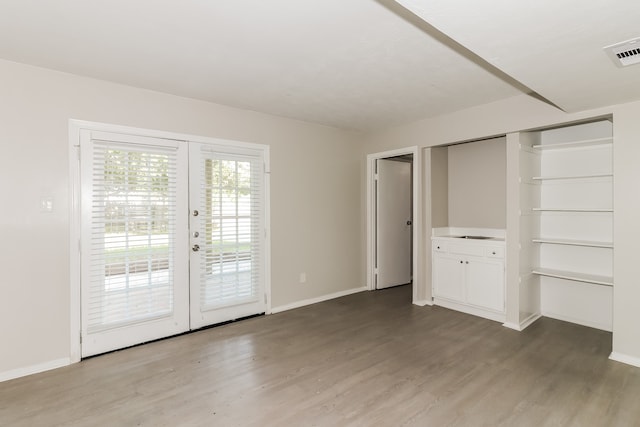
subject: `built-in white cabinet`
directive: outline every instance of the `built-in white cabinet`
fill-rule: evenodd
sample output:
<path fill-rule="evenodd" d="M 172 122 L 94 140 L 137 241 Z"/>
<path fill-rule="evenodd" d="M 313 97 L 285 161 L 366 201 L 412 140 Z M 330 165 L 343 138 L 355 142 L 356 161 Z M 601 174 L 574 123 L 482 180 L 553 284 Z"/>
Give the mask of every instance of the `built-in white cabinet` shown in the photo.
<path fill-rule="evenodd" d="M 476 315 L 504 323 L 505 285 L 504 240 L 495 239 L 478 240 L 455 237 L 433 237 L 432 241 L 433 247 L 432 257 L 433 263 L 433 288 L 434 304 Z"/>
<path fill-rule="evenodd" d="M 502 313 L 504 312 L 504 262 L 491 259 L 468 259 L 466 267 L 466 299 L 469 304 Z"/>
<path fill-rule="evenodd" d="M 506 178 L 505 182 L 506 228 L 502 234 L 490 235 L 501 239 L 463 242 L 455 238 L 454 228 L 445 221 L 447 214 L 441 206 L 452 206 L 445 197 L 447 177 L 432 165 L 432 189 L 438 209 L 432 207 L 433 229 L 432 265 L 433 299 L 435 304 L 504 322 L 505 327 L 522 330 L 543 316 L 612 331 L 614 282 L 613 273 L 613 183 L 614 177 L 613 158 L 614 142 L 612 121 L 606 118 L 553 128 L 511 133 L 506 136 Z M 465 195 L 465 200 L 473 200 L 477 206 L 485 200 L 475 197 L 476 193 Z M 498 249 L 494 255 L 481 250 L 482 245 L 492 245 Z M 472 222 L 474 209 L 466 209 L 471 216 L 465 223 Z"/>
<path fill-rule="evenodd" d="M 465 302 L 465 279 L 466 273 L 460 256 L 455 256 L 444 253 L 440 253 L 434 252 L 433 257 L 433 292 L 435 297 L 440 298 L 445 298 L 454 301 Z"/>

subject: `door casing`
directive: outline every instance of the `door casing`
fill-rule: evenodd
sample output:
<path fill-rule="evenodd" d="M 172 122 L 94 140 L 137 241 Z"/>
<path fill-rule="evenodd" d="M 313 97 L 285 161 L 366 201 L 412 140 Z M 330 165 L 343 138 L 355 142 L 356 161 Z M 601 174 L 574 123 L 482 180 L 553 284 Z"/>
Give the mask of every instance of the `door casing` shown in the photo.
<path fill-rule="evenodd" d="M 413 279 L 412 290 L 412 302 L 416 305 L 432 305 L 431 299 L 421 299 L 418 295 L 430 295 L 430 291 L 426 289 L 428 281 L 424 278 L 424 269 L 419 261 L 424 255 L 424 247 L 426 239 L 423 235 L 423 220 L 422 175 L 423 163 L 420 148 L 415 146 L 376 153 L 367 155 L 366 186 L 366 269 L 367 290 L 375 290 L 375 229 L 376 225 L 375 216 L 375 168 L 376 160 L 386 158 L 412 154 L 413 158 L 412 183 L 413 190 L 412 195 L 413 199 L 412 262 Z"/>

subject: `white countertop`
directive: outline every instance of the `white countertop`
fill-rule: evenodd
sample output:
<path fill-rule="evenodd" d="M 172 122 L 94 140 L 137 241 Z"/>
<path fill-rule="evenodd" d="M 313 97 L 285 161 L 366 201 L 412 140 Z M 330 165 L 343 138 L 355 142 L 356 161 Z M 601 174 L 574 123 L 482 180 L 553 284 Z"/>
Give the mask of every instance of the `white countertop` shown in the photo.
<path fill-rule="evenodd" d="M 443 238 L 454 239 L 462 241 L 474 241 L 478 242 L 487 241 L 504 241 L 506 236 L 506 231 L 503 229 L 474 228 L 450 227 L 432 228 L 432 239 L 439 238 Z M 462 238 L 462 236 L 475 236 L 488 237 L 484 239 L 474 239 Z"/>

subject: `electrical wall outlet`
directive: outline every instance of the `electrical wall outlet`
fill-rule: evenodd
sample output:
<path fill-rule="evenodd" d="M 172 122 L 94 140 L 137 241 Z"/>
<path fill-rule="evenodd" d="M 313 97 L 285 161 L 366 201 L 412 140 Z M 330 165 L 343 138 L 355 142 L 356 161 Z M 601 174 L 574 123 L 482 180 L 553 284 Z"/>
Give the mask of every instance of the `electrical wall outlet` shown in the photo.
<path fill-rule="evenodd" d="M 299 283 L 301 284 L 306 283 L 307 278 L 306 277 L 306 273 L 302 272 L 304 273 L 300 273 L 299 278 Z"/>

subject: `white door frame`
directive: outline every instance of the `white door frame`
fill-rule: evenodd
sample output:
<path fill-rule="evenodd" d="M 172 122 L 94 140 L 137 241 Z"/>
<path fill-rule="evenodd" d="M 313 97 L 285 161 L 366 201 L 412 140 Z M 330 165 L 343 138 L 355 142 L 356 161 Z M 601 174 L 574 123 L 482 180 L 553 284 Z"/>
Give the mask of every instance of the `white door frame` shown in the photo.
<path fill-rule="evenodd" d="M 375 214 L 376 210 L 375 185 L 375 165 L 377 160 L 386 158 L 413 154 L 412 183 L 413 189 L 412 193 L 413 203 L 412 219 L 413 223 L 412 232 L 412 270 L 413 274 L 412 295 L 412 303 L 418 305 L 423 305 L 427 303 L 418 299 L 419 292 L 425 285 L 423 274 L 422 264 L 418 261 L 422 259 L 423 235 L 422 229 L 423 217 L 422 184 L 421 176 L 422 172 L 422 157 L 418 146 L 404 148 L 371 154 L 367 155 L 367 163 L 366 180 L 367 214 L 366 218 L 367 224 L 367 260 L 366 264 L 367 290 L 375 290 L 375 239 L 376 227 Z"/>
<path fill-rule="evenodd" d="M 70 204 L 70 231 L 69 248 L 70 270 L 70 362 L 75 363 L 81 361 L 81 254 L 80 250 L 81 232 L 81 207 L 80 150 L 79 152 L 81 130 L 100 131 L 183 141 L 248 148 L 263 151 L 265 178 L 264 176 L 265 212 L 264 218 L 265 234 L 265 262 L 264 271 L 265 279 L 264 288 L 266 299 L 266 314 L 271 314 L 272 310 L 271 291 L 270 216 L 270 161 L 268 145 L 250 143 L 155 130 L 70 119 L 69 124 L 69 158 Z"/>

